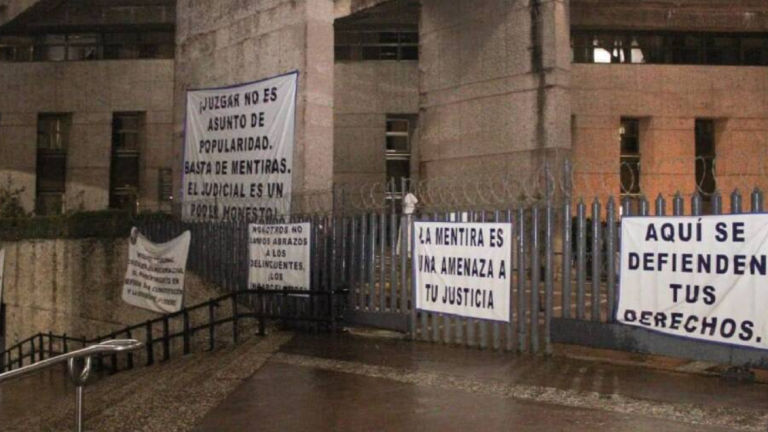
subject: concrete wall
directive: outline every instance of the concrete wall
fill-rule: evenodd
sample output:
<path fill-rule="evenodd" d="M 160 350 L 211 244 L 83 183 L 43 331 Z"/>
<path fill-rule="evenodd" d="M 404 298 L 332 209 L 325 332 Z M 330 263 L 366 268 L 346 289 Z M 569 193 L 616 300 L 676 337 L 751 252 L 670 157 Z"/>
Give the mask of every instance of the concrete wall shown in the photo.
<path fill-rule="evenodd" d="M 11 346 L 17 341 L 38 333 L 51 331 L 55 334 L 66 334 L 77 337 L 85 336 L 89 338 L 97 336 L 158 317 L 158 314 L 130 306 L 122 301 L 122 285 L 127 265 L 128 239 L 112 240 L 87 239 L 83 240 L 60 240 L 26 241 L 0 245 L 6 249 L 4 300 L 6 307 L 6 345 Z M 192 305 L 203 302 L 219 295 L 215 290 L 188 272 L 185 281 L 185 305 Z"/>
<path fill-rule="evenodd" d="M 223 0 L 214 2 L 206 1 L 178 0 L 177 5 L 177 43 L 175 97 L 176 167 L 181 167 L 182 134 L 185 104 L 185 91 L 189 89 L 237 84 L 265 78 L 298 69 L 300 74 L 294 155 L 293 182 L 295 191 L 329 189 L 332 183 L 333 169 L 333 32 L 334 5 L 332 0 L 276 0 L 254 1 Z M 178 168 L 174 179 L 178 190 L 181 180 Z"/>
<path fill-rule="evenodd" d="M 587 64 L 573 64 L 571 77 L 573 117 L 573 156 L 576 163 L 575 189 L 577 194 L 606 196 L 619 194 L 619 160 L 620 142 L 619 129 L 621 116 L 640 118 L 641 188 L 651 201 L 661 193 L 669 199 L 678 188 L 688 199 L 695 189 L 695 119 L 714 119 L 717 158 L 716 179 L 718 187 L 725 195 L 724 207 L 729 208 L 729 194 L 738 186 L 744 196 L 755 186 L 768 187 L 768 168 L 765 164 L 767 149 L 765 139 L 768 129 L 768 69 L 764 67 L 718 66 Z M 728 32 L 737 31 L 764 32 L 768 30 L 768 3 L 754 0 L 694 0 L 680 1 L 660 0 L 639 8 L 637 2 L 626 0 L 606 0 L 598 5 L 590 0 L 570 0 L 573 27 L 593 29 L 625 29 Z"/>
<path fill-rule="evenodd" d="M 335 66 L 334 153 L 334 182 L 339 183 L 365 183 L 386 181 L 385 146 L 386 120 L 388 114 L 404 114 L 419 115 L 419 79 L 418 62 L 396 62 L 374 61 L 372 62 L 338 62 Z M 418 133 L 413 133 L 411 172 L 418 175 L 419 159 Z"/>
<path fill-rule="evenodd" d="M 420 88 L 422 116 L 421 139 L 422 174 L 427 177 L 479 173 L 486 177 L 495 172 L 525 173 L 558 150 L 567 152 L 570 147 L 568 72 L 570 65 L 568 13 L 567 2 L 560 0 L 537 0 L 523 1 L 489 0 L 470 2 L 459 0 L 423 0 L 422 5 L 420 67 L 422 71 Z"/>
<path fill-rule="evenodd" d="M 768 131 L 768 70 L 758 67 L 635 65 L 591 65 L 580 64 L 572 66 L 573 108 L 575 123 L 573 157 L 576 163 L 578 193 L 590 194 L 598 191 L 603 195 L 619 193 L 619 129 L 621 116 L 641 118 L 640 144 L 642 173 L 641 186 L 645 194 L 653 200 L 660 192 L 670 198 L 676 189 L 689 196 L 695 191 L 695 143 L 694 122 L 698 118 L 715 120 L 717 161 L 716 178 L 719 189 L 728 194 L 737 186 L 743 194 L 749 192 L 748 187 L 768 186 L 765 162 Z"/>
<path fill-rule="evenodd" d="M 140 199 L 142 208 L 154 209 L 158 207 L 158 169 L 171 167 L 173 80 L 173 60 L 136 60 L 129 61 L 10 63 L 0 63 L 0 182 L 5 185 L 10 177 L 16 187 L 25 187 L 23 202 L 29 211 L 34 209 L 37 144 L 37 122 L 39 113 L 72 113 L 72 126 L 67 160 L 66 209 L 71 210 L 93 210 L 108 207 L 113 113 L 130 111 L 144 112 L 146 116 L 146 138 L 141 153 Z"/>

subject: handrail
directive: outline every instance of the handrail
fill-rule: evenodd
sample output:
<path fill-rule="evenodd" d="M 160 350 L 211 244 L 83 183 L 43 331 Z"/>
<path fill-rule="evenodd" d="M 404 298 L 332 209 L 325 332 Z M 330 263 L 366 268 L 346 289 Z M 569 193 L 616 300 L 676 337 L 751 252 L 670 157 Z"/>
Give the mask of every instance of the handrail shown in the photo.
<path fill-rule="evenodd" d="M 0 374 L 0 383 L 6 382 L 15 379 L 49 368 L 61 363 L 67 362 L 70 379 L 76 388 L 75 414 L 76 418 L 75 427 L 76 432 L 83 432 L 83 409 L 84 387 L 91 372 L 91 360 L 93 356 L 105 354 L 115 355 L 122 352 L 129 352 L 137 350 L 144 346 L 141 342 L 131 339 L 124 340 L 110 340 L 75 351 L 49 358 L 15 370 Z M 80 359 L 84 360 L 82 365 L 77 365 L 75 361 Z"/>
<path fill-rule="evenodd" d="M 136 340 L 110 340 L 78 350 L 52 357 L 15 370 L 0 374 L 0 383 L 19 378 L 73 359 L 91 357 L 95 355 L 108 353 L 113 354 L 138 350 L 144 345 Z"/>

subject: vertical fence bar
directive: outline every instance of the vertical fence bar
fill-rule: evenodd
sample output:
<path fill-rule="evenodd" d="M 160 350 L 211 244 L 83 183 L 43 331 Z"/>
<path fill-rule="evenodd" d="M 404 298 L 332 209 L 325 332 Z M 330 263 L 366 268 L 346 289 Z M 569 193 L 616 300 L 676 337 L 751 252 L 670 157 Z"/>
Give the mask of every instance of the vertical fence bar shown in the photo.
<path fill-rule="evenodd" d="M 188 311 L 185 309 L 183 313 L 183 354 L 186 355 L 190 353 L 191 349 L 190 321 Z"/>
<path fill-rule="evenodd" d="M 457 326 L 461 325 L 461 317 L 451 317 L 446 315 L 443 322 L 444 326 L 443 330 L 443 342 L 446 344 L 452 344 L 451 336 L 452 330 L 451 328 L 453 323 L 455 322 Z M 450 221 L 450 214 L 446 212 L 443 216 L 446 221 Z"/>
<path fill-rule="evenodd" d="M 331 229 L 330 233 L 331 237 L 331 242 L 330 279 L 330 296 L 327 301 L 328 302 L 327 306 L 330 310 L 331 330 L 335 333 L 337 324 L 336 309 L 336 296 L 335 294 L 338 288 L 339 270 L 339 247 L 338 243 L 339 239 L 338 224 L 340 218 L 335 215 L 329 217 L 331 225 Z"/>
<path fill-rule="evenodd" d="M 763 210 L 763 200 L 762 193 L 759 188 L 755 187 L 751 195 L 751 209 L 752 213 L 761 213 Z"/>
<path fill-rule="evenodd" d="M 370 233 L 369 239 L 368 274 L 368 294 L 367 303 L 368 311 L 372 312 L 376 310 L 375 303 L 376 286 L 375 273 L 376 248 L 377 226 L 377 216 L 375 212 L 370 212 L 370 225 L 369 229 Z"/>
<path fill-rule="evenodd" d="M 640 199 L 639 208 L 639 215 L 642 216 L 648 216 L 650 211 L 649 208 L 649 203 L 647 198 L 643 195 Z"/>
<path fill-rule="evenodd" d="M 666 201 L 662 194 L 660 192 L 656 199 L 655 204 L 655 215 L 658 216 L 666 216 Z"/>
<path fill-rule="evenodd" d="M 132 351 L 129 351 L 126 356 L 127 360 L 127 364 L 126 365 L 129 370 L 134 368 L 134 355 Z M 131 330 L 127 330 L 126 333 L 126 339 L 130 340 L 133 339 Z"/>
<path fill-rule="evenodd" d="M 511 223 L 511 234 L 512 244 L 509 245 L 512 251 L 512 260 L 509 271 L 510 276 L 509 289 L 509 307 L 510 321 L 506 325 L 506 341 L 505 348 L 508 352 L 514 350 L 515 318 L 514 314 L 515 310 L 514 293 L 513 268 L 517 258 L 514 254 L 516 253 L 516 227 L 514 224 L 513 219 L 512 210 L 506 210 L 506 221 Z"/>
<path fill-rule="evenodd" d="M 691 198 L 691 214 L 694 216 L 698 216 L 702 214 L 702 204 L 701 195 L 697 192 L 699 191 L 695 191 Z"/>
<path fill-rule="evenodd" d="M 424 310 L 419 311 L 420 321 L 420 337 L 422 341 L 429 341 L 428 326 L 428 312 Z M 432 220 L 427 216 L 422 218 L 422 220 L 427 221 Z"/>
<path fill-rule="evenodd" d="M 586 262 L 586 206 L 581 199 L 577 206 L 577 256 L 577 319 L 582 320 L 585 318 Z"/>
<path fill-rule="evenodd" d="M 379 252 L 380 256 L 380 260 L 379 277 L 380 281 L 379 294 L 379 312 L 382 313 L 386 312 L 386 299 L 387 295 L 386 282 L 386 238 L 387 222 L 386 211 L 382 209 L 380 216 Z"/>
<path fill-rule="evenodd" d="M 544 350 L 546 354 L 552 354 L 551 339 L 551 321 L 553 317 L 554 285 L 554 247 L 553 243 L 554 227 L 554 207 L 552 201 L 548 200 L 546 206 L 545 225 L 546 223 L 545 232 L 545 316 L 544 339 Z"/>
<path fill-rule="evenodd" d="M 596 197 L 592 206 L 592 281 L 591 304 L 591 319 L 594 321 L 600 321 L 600 288 L 602 268 L 601 257 L 602 248 L 601 229 L 601 204 Z"/>
<path fill-rule="evenodd" d="M 478 345 L 477 343 L 476 328 L 475 320 L 469 318 L 465 318 L 457 318 L 457 326 L 466 329 L 466 347 L 474 347 Z M 467 213 L 468 220 L 464 220 L 464 215 L 460 212 L 454 212 L 454 219 L 458 222 L 470 222 L 474 221 L 474 214 L 471 212 Z"/>
<path fill-rule="evenodd" d="M 408 215 L 402 217 L 401 228 L 401 239 L 400 243 L 401 265 L 401 286 L 402 292 L 399 312 L 403 314 L 407 313 L 409 309 L 408 305 L 410 288 L 408 282 L 408 258 L 410 254 L 410 246 L 411 239 L 409 235 L 412 216 Z"/>
<path fill-rule="evenodd" d="M 479 325 L 480 329 L 480 342 L 479 347 L 482 349 L 487 349 L 488 347 L 489 332 L 488 325 L 488 321 L 484 320 L 476 321 Z M 480 211 L 479 215 L 479 220 L 482 224 L 486 222 L 486 211 Z"/>
<path fill-rule="evenodd" d="M 680 216 L 684 215 L 684 201 L 682 196 L 680 192 L 678 191 L 675 195 L 673 199 L 673 215 L 676 216 Z"/>
<path fill-rule="evenodd" d="M 350 290 L 349 294 L 350 298 L 351 310 L 356 311 L 359 305 L 359 293 L 357 285 L 357 237 L 357 232 L 358 228 L 357 221 L 357 216 L 354 215 L 350 217 L 350 248 L 349 267 L 349 284 Z"/>
<path fill-rule="evenodd" d="M 615 202 L 612 196 L 607 202 L 606 213 L 607 231 L 606 231 L 607 253 L 606 251 L 607 265 L 607 321 L 611 322 L 614 321 L 614 315 L 616 292 L 616 279 L 617 275 L 616 268 L 616 217 Z"/>
<path fill-rule="evenodd" d="M 232 320 L 233 342 L 237 345 L 239 338 L 239 327 L 238 323 L 239 319 L 237 295 L 232 295 L 231 300 L 232 304 L 231 305 Z"/>
<path fill-rule="evenodd" d="M 368 218 L 365 212 L 361 217 L 360 223 L 361 227 L 359 239 L 360 247 L 360 257 L 358 289 L 361 300 L 359 304 L 361 311 L 368 308 L 367 298 L 366 267 L 368 260 L 368 256 L 366 246 L 368 237 L 367 232 L 367 224 Z"/>
<path fill-rule="evenodd" d="M 740 191 L 736 188 L 731 195 L 731 214 L 742 214 L 742 197 Z"/>
<path fill-rule="evenodd" d="M 494 350 L 501 350 L 501 326 L 498 321 L 494 321 L 492 325 L 493 327 L 493 341 L 492 346 Z M 501 223 L 501 213 L 498 211 L 494 211 L 494 223 Z M 511 277 L 510 271 L 512 269 L 508 269 L 507 275 Z M 507 247 L 512 247 L 509 245 L 504 245 Z M 510 290 L 510 299 L 511 297 L 511 288 Z M 511 309 L 510 311 L 510 320 L 511 318 Z"/>
<path fill-rule="evenodd" d="M 154 364 L 154 346 L 152 328 L 152 321 L 147 321 L 145 325 L 146 327 L 146 338 L 147 360 L 146 365 L 149 366 Z"/>
<path fill-rule="evenodd" d="M 442 315 L 435 312 L 431 312 L 430 315 L 431 320 L 430 321 L 432 327 L 431 338 L 431 342 L 440 342 L 440 330 L 439 326 L 442 316 Z M 433 216 L 433 221 L 439 221 L 440 219 L 439 215 L 436 212 Z"/>
<path fill-rule="evenodd" d="M 208 304 L 209 314 L 209 351 L 215 351 L 215 304 L 212 299 Z"/>
<path fill-rule="evenodd" d="M 572 297 L 571 288 L 572 266 L 572 230 L 571 201 L 568 197 L 564 203 L 563 207 L 562 256 L 562 286 L 561 303 L 562 307 L 561 314 L 562 318 L 571 318 L 571 309 Z"/>
<path fill-rule="evenodd" d="M 162 340 L 163 348 L 163 360 L 166 361 L 170 359 L 170 341 L 169 320 L 167 315 L 163 317 L 163 342 Z"/>
<path fill-rule="evenodd" d="M 712 196 L 711 198 L 712 202 L 712 213 L 715 215 L 719 215 L 723 214 L 722 207 L 722 196 L 718 190 L 716 190 Z"/>
<path fill-rule="evenodd" d="M 43 333 L 39 333 L 38 335 L 39 345 L 38 344 L 39 351 L 38 349 L 39 361 L 40 361 L 44 360 L 45 356 L 44 340 L 44 336 Z"/>
<path fill-rule="evenodd" d="M 539 217 L 540 208 L 537 203 L 531 210 L 531 283 L 530 312 L 530 335 L 531 339 L 530 343 L 531 351 L 534 355 L 539 352 L 539 318 L 540 306 L 539 302 L 540 290 L 540 277 L 541 271 L 539 246 L 540 248 Z"/>
<path fill-rule="evenodd" d="M 390 312 L 397 312 L 398 296 L 400 292 L 398 285 L 397 268 L 397 235 L 398 231 L 397 226 L 398 221 L 396 212 L 394 210 L 390 215 L 389 233 L 390 263 L 390 280 L 389 299 L 388 304 Z"/>
<path fill-rule="evenodd" d="M 517 314 L 518 323 L 517 327 L 518 333 L 517 337 L 518 345 L 518 351 L 522 352 L 525 351 L 526 345 L 525 311 L 526 307 L 525 284 L 526 267 L 525 222 L 525 210 L 521 207 L 518 211 L 517 217 L 518 223 L 518 275 L 518 302 L 517 300 L 518 308 Z"/>

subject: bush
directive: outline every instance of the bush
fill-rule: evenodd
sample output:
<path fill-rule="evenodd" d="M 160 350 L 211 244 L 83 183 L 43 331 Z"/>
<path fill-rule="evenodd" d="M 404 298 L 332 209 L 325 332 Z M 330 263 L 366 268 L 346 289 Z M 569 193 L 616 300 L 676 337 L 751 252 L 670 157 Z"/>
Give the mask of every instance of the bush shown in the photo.
<path fill-rule="evenodd" d="M 120 238 L 128 236 L 132 227 L 138 224 L 154 221 L 173 220 L 173 216 L 166 213 L 144 213 L 136 215 L 123 211 L 105 210 L 103 211 L 80 212 L 56 216 L 32 217 L 26 214 L 20 217 L 0 217 L 0 241 L 15 241 L 31 239 L 72 239 L 95 238 Z"/>

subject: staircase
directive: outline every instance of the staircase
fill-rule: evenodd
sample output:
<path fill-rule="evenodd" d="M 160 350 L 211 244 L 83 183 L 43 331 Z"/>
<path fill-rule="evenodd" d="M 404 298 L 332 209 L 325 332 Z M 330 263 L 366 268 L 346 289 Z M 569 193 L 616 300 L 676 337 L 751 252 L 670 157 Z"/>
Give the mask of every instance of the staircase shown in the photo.
<path fill-rule="evenodd" d="M 225 398 L 240 382 L 249 377 L 264 364 L 266 360 L 291 338 L 291 334 L 286 332 L 276 332 L 266 337 L 253 336 L 254 331 L 243 331 L 240 344 L 222 344 L 214 351 L 196 353 L 95 380 L 86 387 L 85 406 L 85 430 L 106 432 L 165 431 L 189 431 L 210 410 Z M 74 399 L 69 387 L 65 392 L 57 391 L 57 396 L 24 407 L 25 415 L 1 419 L 0 426 L 1 431 L 71 431 L 74 427 Z M 29 382 L 25 380 L 9 384 L 9 388 L 0 388 L 0 414 L 6 411 L 2 406 L 12 401 L 2 397 L 3 392 L 14 393 L 14 386 L 20 386 L 29 391 Z"/>

